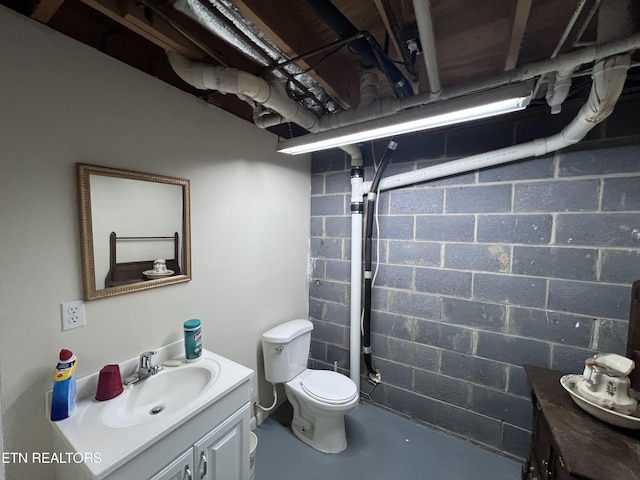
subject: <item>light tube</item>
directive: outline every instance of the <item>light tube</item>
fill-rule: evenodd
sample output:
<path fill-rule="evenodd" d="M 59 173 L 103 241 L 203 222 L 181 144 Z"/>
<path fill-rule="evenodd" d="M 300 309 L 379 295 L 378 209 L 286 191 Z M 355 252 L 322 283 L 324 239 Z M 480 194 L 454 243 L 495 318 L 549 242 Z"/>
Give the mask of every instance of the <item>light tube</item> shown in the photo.
<path fill-rule="evenodd" d="M 471 121 L 522 110 L 528 105 L 530 98 L 528 90 L 526 95 L 522 94 L 505 99 L 500 90 L 486 94 L 462 98 L 401 112 L 390 116 L 328 131 L 303 136 L 279 142 L 277 146 L 278 152 L 294 155 L 316 151 L 382 138 Z"/>

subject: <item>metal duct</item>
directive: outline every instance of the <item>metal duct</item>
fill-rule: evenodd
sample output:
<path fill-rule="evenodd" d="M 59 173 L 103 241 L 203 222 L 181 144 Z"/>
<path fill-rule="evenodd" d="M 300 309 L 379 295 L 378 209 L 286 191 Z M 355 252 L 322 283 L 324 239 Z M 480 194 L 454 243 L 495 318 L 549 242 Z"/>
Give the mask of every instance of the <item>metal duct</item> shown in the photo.
<path fill-rule="evenodd" d="M 228 0 L 206 0 L 236 28 L 232 28 L 198 0 L 178 0 L 174 5 L 175 9 L 195 20 L 248 58 L 265 67 L 271 67 L 278 64 L 287 62 L 289 58 L 262 32 L 239 12 Z M 297 97 L 303 98 L 302 103 L 305 107 L 311 109 L 318 115 L 336 111 L 337 107 L 336 103 L 312 77 L 297 66 L 292 64 L 273 69 L 273 75 L 284 81 L 288 79 L 291 83 L 290 87 Z"/>

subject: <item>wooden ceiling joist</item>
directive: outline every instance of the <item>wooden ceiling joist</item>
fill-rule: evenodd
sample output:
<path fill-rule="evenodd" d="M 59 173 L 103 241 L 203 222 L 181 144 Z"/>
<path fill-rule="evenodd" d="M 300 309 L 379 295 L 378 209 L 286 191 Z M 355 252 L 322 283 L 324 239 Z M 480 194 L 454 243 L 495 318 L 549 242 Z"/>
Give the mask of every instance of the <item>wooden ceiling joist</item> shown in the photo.
<path fill-rule="evenodd" d="M 64 0 L 39 0 L 35 6 L 31 14 L 31 18 L 37 21 L 42 23 L 47 24 L 55 14 L 60 8 L 64 2 Z"/>
<path fill-rule="evenodd" d="M 524 36 L 532 2 L 532 0 L 518 0 L 516 6 L 514 16 L 513 26 L 510 37 L 508 50 L 505 62 L 504 70 L 507 71 L 511 70 L 517 66 L 521 44 Z"/>
<path fill-rule="evenodd" d="M 291 16 L 287 15 L 286 2 L 284 2 L 285 8 L 279 8 L 273 4 L 279 2 L 265 2 L 261 0 L 238 0 L 233 3 L 244 16 L 260 30 L 290 58 L 294 58 L 315 50 L 320 46 L 312 43 L 310 36 L 304 34 L 304 30 L 291 28 L 291 24 L 294 20 Z M 313 64 L 317 59 L 298 60 L 297 65 L 306 72 L 332 97 L 344 108 L 350 107 L 348 90 L 343 73 L 344 66 L 335 64 L 331 58 L 325 58 L 322 67 L 314 68 Z"/>
<path fill-rule="evenodd" d="M 204 58 L 203 52 L 182 36 L 168 23 L 161 18 L 155 17 L 152 25 L 145 17 L 141 10 L 129 2 L 118 0 L 82 0 L 82 2 L 160 47 L 165 50 L 177 52 L 194 60 L 199 60 Z"/>

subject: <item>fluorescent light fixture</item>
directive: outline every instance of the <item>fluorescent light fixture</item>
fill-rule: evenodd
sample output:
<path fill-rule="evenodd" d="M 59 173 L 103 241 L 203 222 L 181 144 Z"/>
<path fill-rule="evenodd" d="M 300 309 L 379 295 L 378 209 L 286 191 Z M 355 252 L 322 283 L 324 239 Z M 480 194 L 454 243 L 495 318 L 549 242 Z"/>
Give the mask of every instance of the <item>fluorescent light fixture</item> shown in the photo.
<path fill-rule="evenodd" d="M 525 109 L 529 103 L 531 92 L 531 82 L 524 83 L 481 94 L 458 98 L 404 111 L 384 117 L 336 129 L 294 138 L 278 142 L 276 151 L 294 155 L 322 150 L 377 139 L 481 119 Z"/>

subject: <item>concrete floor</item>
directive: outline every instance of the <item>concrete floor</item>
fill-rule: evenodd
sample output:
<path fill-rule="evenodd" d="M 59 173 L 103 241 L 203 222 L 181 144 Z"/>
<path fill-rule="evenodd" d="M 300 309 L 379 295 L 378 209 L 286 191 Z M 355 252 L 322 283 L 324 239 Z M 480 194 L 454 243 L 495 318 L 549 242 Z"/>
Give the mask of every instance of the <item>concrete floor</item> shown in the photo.
<path fill-rule="evenodd" d="M 494 454 L 464 441 L 430 429 L 370 404 L 362 403 L 347 415 L 346 424 L 348 445 L 345 451 L 338 454 L 324 454 L 308 446 L 294 436 L 289 427 L 292 413 L 290 404 L 286 402 L 254 431 L 258 437 L 255 480 L 274 480 L 278 479 L 297 480 L 358 480 L 363 479 L 384 480 L 516 480 L 520 478 L 521 465 L 513 460 Z"/>

